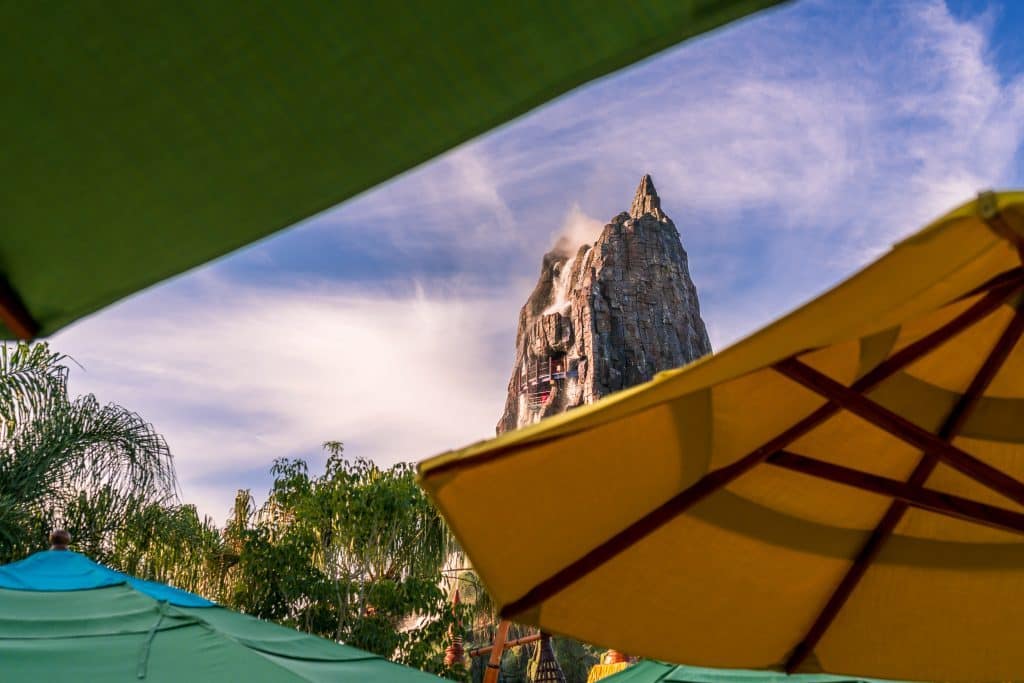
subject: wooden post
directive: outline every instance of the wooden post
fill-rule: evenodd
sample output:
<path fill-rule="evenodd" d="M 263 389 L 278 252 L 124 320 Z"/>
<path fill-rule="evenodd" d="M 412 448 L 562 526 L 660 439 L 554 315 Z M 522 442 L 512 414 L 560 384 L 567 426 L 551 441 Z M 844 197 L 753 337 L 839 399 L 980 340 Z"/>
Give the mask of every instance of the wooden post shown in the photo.
<path fill-rule="evenodd" d="M 511 622 L 507 620 L 502 620 L 499 624 L 488 662 L 486 671 L 484 675 L 483 683 L 497 683 L 500 670 L 502 655 L 505 648 L 505 643 Z"/>
<path fill-rule="evenodd" d="M 541 633 L 537 633 L 528 635 L 509 641 L 507 639 L 504 645 L 504 649 L 511 649 L 523 645 L 532 643 L 541 639 Z M 466 654 L 472 658 L 489 654 L 495 649 L 493 644 L 469 650 Z"/>

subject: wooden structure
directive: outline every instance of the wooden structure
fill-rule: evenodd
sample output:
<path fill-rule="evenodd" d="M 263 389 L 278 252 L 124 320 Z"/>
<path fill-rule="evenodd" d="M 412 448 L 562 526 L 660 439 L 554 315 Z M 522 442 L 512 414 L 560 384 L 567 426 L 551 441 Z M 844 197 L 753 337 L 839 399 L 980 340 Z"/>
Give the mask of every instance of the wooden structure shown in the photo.
<path fill-rule="evenodd" d="M 569 376 L 566 364 L 566 358 L 564 354 L 555 354 L 545 357 L 537 357 L 524 363 L 524 367 L 520 368 L 518 379 L 519 391 L 526 396 L 528 405 L 533 408 L 543 406 L 548 400 L 556 383 L 563 381 Z"/>
<path fill-rule="evenodd" d="M 489 655 L 487 667 L 484 677 L 484 683 L 497 683 L 500 671 L 501 659 L 504 652 L 512 648 L 536 642 L 543 638 L 543 634 L 537 633 L 524 636 L 511 640 L 506 639 L 511 622 L 504 620 L 499 623 L 494 642 L 490 645 L 472 649 L 467 653 L 470 658 Z"/>
<path fill-rule="evenodd" d="M 538 649 L 536 665 L 533 675 L 533 683 L 566 683 L 566 678 L 554 655 L 551 643 L 551 636 L 546 633 L 541 633 L 540 643 Z"/>

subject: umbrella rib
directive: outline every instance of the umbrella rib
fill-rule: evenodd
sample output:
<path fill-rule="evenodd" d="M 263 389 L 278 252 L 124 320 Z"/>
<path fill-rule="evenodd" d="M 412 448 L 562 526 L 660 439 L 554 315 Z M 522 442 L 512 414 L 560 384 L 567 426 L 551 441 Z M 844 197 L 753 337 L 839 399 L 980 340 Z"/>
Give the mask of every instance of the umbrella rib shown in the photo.
<path fill-rule="evenodd" d="M 790 654 L 785 666 L 786 671 L 790 673 L 796 670 L 813 650 L 846 602 L 906 512 L 908 505 L 905 500 L 894 500 L 858 553 L 851 566 L 806 634 Z M 975 376 L 965 392 L 951 411 L 937 434 L 940 439 L 951 440 L 959 433 L 989 385 L 1024 332 L 1024 315 L 1018 310 Z M 939 462 L 939 458 L 931 451 L 927 450 L 906 482 L 910 485 L 920 489 Z"/>
<path fill-rule="evenodd" d="M 1024 513 L 1017 512 L 937 490 L 916 486 L 907 481 L 894 479 L 785 451 L 779 451 L 765 462 L 781 468 L 873 493 L 894 498 L 913 507 L 1009 532 L 1024 534 Z"/>
<path fill-rule="evenodd" d="M 10 284 L 6 278 L 0 275 L 0 320 L 20 339 L 28 341 L 35 337 L 39 329 L 38 323 L 32 318 L 19 295 Z"/>
<path fill-rule="evenodd" d="M 511 619 L 558 593 L 648 536 L 714 492 L 723 488 L 752 468 L 824 422 L 840 410 L 839 404 L 829 401 L 777 436 L 731 464 L 710 472 L 687 488 L 532 588 L 519 598 L 504 605 L 500 611 L 502 618 Z M 995 283 L 988 293 L 947 324 L 895 353 L 855 382 L 853 386 L 856 391 L 867 391 L 998 309 L 1008 297 L 1022 287 L 1022 274 L 1017 268 L 1017 275 L 1010 280 Z"/>
<path fill-rule="evenodd" d="M 1024 504 L 1024 483 L 953 445 L 945 438 L 929 431 L 866 397 L 854 388 L 848 387 L 795 358 L 781 361 L 773 366 L 778 372 L 825 398 L 923 452 L 933 454 L 938 460 L 1020 504 Z"/>
<path fill-rule="evenodd" d="M 1019 266 L 995 276 L 981 285 L 963 295 L 959 300 L 965 299 L 997 289 L 1008 284 L 1019 283 L 1022 273 L 1024 273 L 1024 266 Z"/>

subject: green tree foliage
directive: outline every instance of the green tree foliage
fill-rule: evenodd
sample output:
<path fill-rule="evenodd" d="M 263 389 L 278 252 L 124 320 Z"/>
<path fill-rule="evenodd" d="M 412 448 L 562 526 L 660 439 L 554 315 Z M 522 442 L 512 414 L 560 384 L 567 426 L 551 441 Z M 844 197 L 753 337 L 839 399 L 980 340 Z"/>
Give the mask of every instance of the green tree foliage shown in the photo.
<path fill-rule="evenodd" d="M 237 561 L 237 556 L 226 543 L 219 528 L 209 517 L 200 518 L 193 505 L 152 504 L 138 509 L 114 535 L 114 546 L 108 560 L 111 565 L 132 575 L 173 585 L 209 597 L 219 596 L 225 589 L 229 570 Z"/>
<path fill-rule="evenodd" d="M 67 357 L 50 351 L 46 343 L 33 344 L 0 345 L 0 562 L 12 561 L 45 546 L 48 529 L 62 525 L 70 530 L 78 548 L 104 561 L 113 554 L 116 533 L 145 509 L 175 502 L 175 478 L 170 454 L 164 439 L 138 415 L 118 405 L 100 405 L 92 395 L 69 398 Z"/>
<path fill-rule="evenodd" d="M 214 553 L 205 565 L 217 575 L 215 597 L 230 607 L 377 653 L 424 670 L 441 672 L 448 631 L 457 621 L 446 588 L 444 568 L 454 550 L 447 527 L 415 483 L 413 468 L 405 463 L 382 469 L 368 460 L 344 458 L 341 443 L 325 443 L 328 455 L 324 474 L 314 477 L 303 460 L 278 460 L 273 467 L 274 483 L 266 503 L 257 509 L 249 492 L 241 490 L 222 535 L 223 547 L 209 546 Z"/>
<path fill-rule="evenodd" d="M 274 484 L 265 503 L 258 507 L 249 491 L 241 490 L 224 528 L 177 501 L 171 457 L 164 439 L 138 415 L 117 405 L 101 405 L 91 394 L 73 399 L 68 395 L 68 357 L 52 352 L 46 344 L 0 345 L 0 563 L 13 561 L 44 547 L 49 530 L 62 525 L 72 533 L 72 547 L 124 572 L 182 587 L 239 610 L 358 647 L 422 669 L 465 680 L 468 670 L 443 671 L 444 648 L 451 642 L 448 634 L 487 619 L 493 607 L 472 571 L 467 569 L 443 521 L 416 484 L 412 467 L 405 463 L 383 469 L 364 459 L 345 459 L 341 442 L 326 442 L 327 459 L 323 474 L 313 475 L 302 460 L 279 459 L 272 468 Z M 456 584 L 461 588 L 464 604 L 453 609 L 449 594 Z"/>

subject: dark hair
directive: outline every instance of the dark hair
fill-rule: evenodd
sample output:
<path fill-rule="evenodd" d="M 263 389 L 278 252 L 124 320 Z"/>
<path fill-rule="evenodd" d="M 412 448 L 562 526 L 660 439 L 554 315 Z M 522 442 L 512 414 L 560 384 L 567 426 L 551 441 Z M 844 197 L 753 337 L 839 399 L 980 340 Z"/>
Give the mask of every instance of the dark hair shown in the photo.
<path fill-rule="evenodd" d="M 69 532 L 64 529 L 56 529 L 51 532 L 49 539 L 52 550 L 66 550 L 70 544 L 71 538 Z"/>

